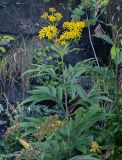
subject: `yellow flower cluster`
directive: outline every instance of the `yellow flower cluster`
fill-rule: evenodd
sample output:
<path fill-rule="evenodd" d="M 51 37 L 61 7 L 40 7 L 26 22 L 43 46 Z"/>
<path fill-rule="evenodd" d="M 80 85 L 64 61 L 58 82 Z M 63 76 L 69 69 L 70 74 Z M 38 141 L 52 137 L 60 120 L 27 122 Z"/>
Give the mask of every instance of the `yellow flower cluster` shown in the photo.
<path fill-rule="evenodd" d="M 84 21 L 80 21 L 72 22 L 73 21 L 69 22 L 68 21 L 63 23 L 63 27 L 64 29 L 68 29 L 69 31 L 74 30 L 82 31 L 82 30 L 86 25 Z"/>
<path fill-rule="evenodd" d="M 48 18 L 49 21 L 52 22 L 52 23 L 57 21 L 57 18 L 53 15 L 49 15 Z"/>
<path fill-rule="evenodd" d="M 55 21 L 60 21 L 62 18 L 63 17 L 61 13 L 56 12 L 56 9 L 52 7 L 53 8 L 49 8 L 49 10 L 51 13 L 52 14 L 48 14 L 48 12 L 45 12 L 39 17 L 45 20 L 47 20 L 52 23 L 57 22 Z"/>
<path fill-rule="evenodd" d="M 48 12 L 44 12 L 42 16 L 40 17 L 48 21 L 50 25 L 46 27 L 43 27 L 39 32 L 39 38 L 41 39 L 45 38 L 45 37 L 49 39 L 49 40 L 55 38 L 53 37 L 58 37 L 55 41 L 55 44 L 58 44 L 63 46 L 70 42 L 71 40 L 75 39 L 79 39 L 81 36 L 81 34 L 86 25 L 87 24 L 83 21 L 69 22 L 68 21 L 63 23 L 63 30 L 64 30 L 62 34 L 59 37 L 58 32 L 59 33 L 57 28 L 56 27 L 56 23 L 53 22 L 60 21 L 62 18 L 62 14 L 57 12 L 55 8 L 49 8 L 49 12 L 52 14 L 48 14 Z"/>
<path fill-rule="evenodd" d="M 48 132 L 48 130 L 52 131 L 50 130 L 55 131 L 60 130 L 58 129 L 64 125 L 64 122 L 59 120 L 59 116 L 57 115 L 53 115 L 48 117 L 45 119 L 45 121 L 44 125 L 46 126 Z M 40 130 L 42 128 L 41 126 Z"/>
<path fill-rule="evenodd" d="M 56 9 L 54 7 L 50 7 L 52 8 L 49 8 L 49 11 L 52 13 L 56 12 Z"/>
<path fill-rule="evenodd" d="M 16 124 L 11 127 L 7 128 L 6 135 L 6 137 L 8 137 L 20 129 L 20 124 L 18 123 Z"/>
<path fill-rule="evenodd" d="M 91 146 L 91 147 L 90 151 L 96 153 L 101 153 L 101 146 L 99 146 L 99 145 L 96 141 L 92 141 Z"/>
<path fill-rule="evenodd" d="M 48 16 L 48 12 L 45 12 L 39 17 L 46 20 Z"/>
<path fill-rule="evenodd" d="M 58 30 L 55 26 L 51 25 L 50 25 L 46 27 L 43 27 L 39 32 L 39 36 L 40 40 L 44 38 L 48 38 L 50 40 L 57 36 Z"/>
<path fill-rule="evenodd" d="M 54 42 L 61 45 L 65 45 L 71 40 L 75 39 L 80 38 L 82 32 L 84 27 L 86 26 L 85 22 L 81 21 L 76 21 L 78 22 L 64 22 L 63 26 L 64 27 L 62 28 L 67 30 L 65 31 L 61 34 L 61 36 Z"/>
<path fill-rule="evenodd" d="M 45 121 L 41 123 L 38 127 L 38 133 L 35 134 L 36 139 L 42 139 L 46 136 L 59 131 L 64 124 L 64 121 L 59 120 L 59 116 L 57 115 L 51 115 L 47 117 L 46 117 Z"/>
<path fill-rule="evenodd" d="M 60 21 L 63 17 L 61 13 L 57 12 L 55 13 L 54 14 L 55 18 L 56 16 L 57 21 Z"/>

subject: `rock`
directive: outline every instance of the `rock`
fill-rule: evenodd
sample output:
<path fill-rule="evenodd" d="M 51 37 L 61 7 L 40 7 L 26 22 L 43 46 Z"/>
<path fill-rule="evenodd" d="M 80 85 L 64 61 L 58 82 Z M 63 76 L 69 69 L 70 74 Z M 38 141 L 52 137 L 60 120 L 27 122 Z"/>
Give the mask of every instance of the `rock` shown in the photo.
<path fill-rule="evenodd" d="M 59 10 L 57 11 L 63 11 L 63 8 L 60 6 L 61 0 L 56 1 L 50 0 L 50 3 L 44 3 L 43 0 L 39 1 L 40 0 L 4 0 L 0 1 L 0 31 L 1 33 L 20 34 L 27 34 L 31 35 L 33 34 L 37 34 L 38 31 L 40 27 L 41 27 L 44 25 L 44 21 L 39 18 L 41 14 L 45 11 L 50 7 L 55 7 Z"/>
<path fill-rule="evenodd" d="M 122 0 L 110 0 L 109 3 L 108 10 L 108 14 L 109 18 L 108 16 L 110 22 L 114 25 L 118 25 L 116 26 L 121 27 L 122 25 Z"/>
<path fill-rule="evenodd" d="M 0 3 L 0 7 L 3 7 L 3 9 L 5 5 L 6 6 L 12 1 L 10 0 L 2 0 Z"/>

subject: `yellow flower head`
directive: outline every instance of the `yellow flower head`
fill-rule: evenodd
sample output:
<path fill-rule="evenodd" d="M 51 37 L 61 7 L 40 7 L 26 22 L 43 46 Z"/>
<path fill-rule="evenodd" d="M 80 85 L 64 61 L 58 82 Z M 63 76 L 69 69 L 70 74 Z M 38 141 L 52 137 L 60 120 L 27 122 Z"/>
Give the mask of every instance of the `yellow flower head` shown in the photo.
<path fill-rule="evenodd" d="M 80 33 L 79 30 L 73 30 L 69 31 L 65 31 L 61 36 L 61 38 L 69 40 L 71 39 L 75 39 L 80 37 Z"/>
<path fill-rule="evenodd" d="M 64 29 L 73 30 L 83 30 L 81 29 L 85 28 L 86 25 L 84 21 L 79 21 L 75 22 L 64 22 L 63 27 Z"/>
<path fill-rule="evenodd" d="M 54 38 L 55 37 L 56 37 L 58 30 L 55 26 L 49 25 L 51 26 L 43 27 L 39 32 L 39 38 L 42 39 L 46 37 L 47 38 L 50 40 Z"/>
<path fill-rule="evenodd" d="M 56 16 L 57 21 L 60 21 L 62 18 L 63 17 L 62 14 L 57 12 L 58 13 L 54 13 L 55 18 Z"/>
<path fill-rule="evenodd" d="M 56 9 L 54 7 L 50 7 L 52 8 L 49 8 L 49 11 L 52 13 L 56 12 Z"/>
<path fill-rule="evenodd" d="M 70 30 L 74 29 L 75 23 L 76 22 L 67 22 L 69 21 L 63 23 L 63 28 L 66 29 Z"/>
<path fill-rule="evenodd" d="M 44 12 L 40 17 L 40 18 L 45 19 L 48 17 L 48 12 Z"/>
<path fill-rule="evenodd" d="M 53 15 L 49 15 L 48 18 L 49 21 L 53 23 L 53 22 L 57 21 L 57 18 Z"/>
<path fill-rule="evenodd" d="M 16 139 L 17 139 L 22 146 L 26 149 L 30 148 L 31 146 L 29 143 L 24 140 L 17 137 Z"/>
<path fill-rule="evenodd" d="M 55 42 L 57 44 L 59 44 L 63 46 L 67 44 L 69 40 L 70 41 L 71 40 L 80 38 L 81 32 L 78 30 L 73 30 L 69 31 L 64 31 L 61 35 Z"/>
<path fill-rule="evenodd" d="M 64 122 L 59 120 L 56 122 L 57 127 L 58 126 L 63 126 L 64 124 Z"/>
<path fill-rule="evenodd" d="M 58 45 L 65 46 L 68 42 L 65 40 L 63 40 L 59 38 L 55 40 L 55 44 L 60 44 Z"/>
<path fill-rule="evenodd" d="M 96 153 L 101 153 L 101 148 L 97 142 L 96 141 L 92 141 L 91 146 L 91 147 L 90 151 Z"/>

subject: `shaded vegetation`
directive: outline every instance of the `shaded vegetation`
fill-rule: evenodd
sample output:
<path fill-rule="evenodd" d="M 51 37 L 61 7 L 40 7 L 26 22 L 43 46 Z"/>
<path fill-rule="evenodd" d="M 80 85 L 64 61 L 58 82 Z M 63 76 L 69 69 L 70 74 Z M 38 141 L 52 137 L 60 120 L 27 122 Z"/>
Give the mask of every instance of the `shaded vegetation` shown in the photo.
<path fill-rule="evenodd" d="M 0 160 L 122 160 L 122 154 L 122 74 L 121 76 L 122 53 L 121 24 L 113 23 L 109 20 L 103 20 L 102 17 L 108 17 L 107 10 L 110 6 L 111 1 L 107 0 L 84 0 L 74 3 L 70 0 L 64 5 L 64 9 L 68 11 L 68 20 L 65 22 L 65 15 L 52 6 L 39 16 L 44 22 L 45 26 L 39 26 L 38 35 L 34 40 L 32 37 L 22 36 L 22 41 L 15 45 L 16 41 L 16 36 L 0 35 L 0 51 L 1 55 L 0 70 L 1 94 L 0 101 L 0 125 L 1 129 L 0 150 Z M 89 41 L 91 56 L 87 59 L 75 61 L 75 56 L 85 50 L 82 44 L 83 38 L 86 33 Z M 74 63 L 66 62 L 67 55 L 73 55 Z M 100 46 L 96 46 L 98 41 L 101 42 L 102 50 Z M 46 6 L 50 0 L 44 0 Z M 7 45 L 12 42 L 14 47 Z M 95 49 L 98 47 L 99 52 Z M 117 7 L 119 8 L 120 2 Z"/>

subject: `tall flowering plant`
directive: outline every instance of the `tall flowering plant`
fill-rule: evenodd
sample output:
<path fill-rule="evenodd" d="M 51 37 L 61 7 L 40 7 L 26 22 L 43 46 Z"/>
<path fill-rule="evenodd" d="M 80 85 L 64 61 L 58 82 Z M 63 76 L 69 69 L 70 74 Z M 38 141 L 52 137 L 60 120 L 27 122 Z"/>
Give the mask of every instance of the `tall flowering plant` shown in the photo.
<path fill-rule="evenodd" d="M 31 96 L 25 100 L 22 104 L 29 102 L 33 102 L 36 103 L 45 100 L 52 100 L 56 102 L 62 109 L 65 114 L 67 119 L 68 119 L 69 115 L 69 104 L 72 101 L 76 100 L 77 94 L 78 96 L 77 90 L 79 93 L 79 87 L 77 83 L 77 80 L 82 73 L 85 72 L 84 65 L 83 63 L 78 64 L 74 67 L 70 66 L 66 66 L 64 62 L 64 57 L 67 53 L 72 52 L 76 49 L 75 48 L 71 49 L 72 42 L 80 39 L 82 35 L 83 30 L 86 26 L 86 25 L 85 21 L 70 21 L 62 22 L 64 23 L 60 26 L 59 27 L 59 22 L 61 23 L 63 16 L 62 14 L 58 12 L 55 8 L 49 8 L 48 12 L 44 12 L 40 17 L 41 18 L 45 21 L 47 22 L 47 26 L 42 27 L 39 31 L 39 38 L 41 41 L 45 39 L 46 41 L 50 43 L 46 43 L 46 45 L 50 44 L 51 51 L 54 51 L 58 56 L 57 67 L 56 65 L 40 64 L 37 68 L 30 71 L 31 73 L 40 75 L 40 78 L 44 79 L 44 83 L 32 93 L 32 97 Z M 40 97 L 34 96 L 33 96 L 36 92 L 37 91 L 38 92 L 39 96 Z M 72 98 L 69 101 L 68 97 Z M 49 76 L 48 81 L 46 78 Z M 39 93 L 37 90 L 39 89 Z M 49 53 L 50 55 L 50 50 Z M 43 96 L 40 95 L 42 94 Z"/>

